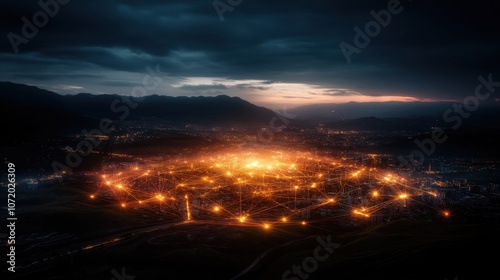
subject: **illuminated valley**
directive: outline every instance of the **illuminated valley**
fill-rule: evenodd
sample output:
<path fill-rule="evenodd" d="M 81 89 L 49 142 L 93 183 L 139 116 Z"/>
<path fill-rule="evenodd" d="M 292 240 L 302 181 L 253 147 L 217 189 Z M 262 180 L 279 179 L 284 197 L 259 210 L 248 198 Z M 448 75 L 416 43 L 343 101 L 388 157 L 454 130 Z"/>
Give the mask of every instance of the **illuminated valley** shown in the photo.
<path fill-rule="evenodd" d="M 88 198 L 105 200 L 116 205 L 119 212 L 120 208 L 143 209 L 159 208 L 166 219 L 177 220 L 260 226 L 267 229 L 285 224 L 306 222 L 311 223 L 322 221 L 340 222 L 348 218 L 356 219 L 388 216 L 408 212 L 408 205 L 430 202 L 426 206 L 434 212 L 445 213 L 445 209 L 441 209 L 436 193 L 422 188 L 409 181 L 403 176 L 385 170 L 353 164 L 341 159 L 315 155 L 310 152 L 283 151 L 263 148 L 257 149 L 242 148 L 223 151 L 197 157 L 174 156 L 167 160 L 147 160 L 142 164 L 132 163 L 124 167 L 115 165 L 104 170 L 100 176 L 95 192 L 90 193 Z"/>

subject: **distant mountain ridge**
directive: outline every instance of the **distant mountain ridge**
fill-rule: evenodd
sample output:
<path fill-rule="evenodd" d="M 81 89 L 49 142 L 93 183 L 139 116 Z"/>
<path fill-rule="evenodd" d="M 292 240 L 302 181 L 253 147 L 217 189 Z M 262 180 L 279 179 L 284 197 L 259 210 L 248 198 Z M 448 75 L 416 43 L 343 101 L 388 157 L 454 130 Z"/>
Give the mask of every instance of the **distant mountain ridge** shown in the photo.
<path fill-rule="evenodd" d="M 126 105 L 124 97 L 135 105 L 129 108 L 125 120 L 158 120 L 176 124 L 180 126 L 190 124 L 212 126 L 241 126 L 246 127 L 267 125 L 275 115 L 271 110 L 254 105 L 238 97 L 221 96 L 207 97 L 178 97 L 151 95 L 138 99 L 131 97 L 116 95 L 94 95 L 86 93 L 74 95 L 62 95 L 36 87 L 8 82 L 0 82 L 0 122 L 5 131 L 16 132 L 11 136 L 18 136 L 20 139 L 34 135 L 51 135 L 58 131 L 80 131 L 83 127 L 96 126 L 96 120 L 106 118 L 117 120 L 126 115 L 119 110 Z"/>
<path fill-rule="evenodd" d="M 35 136 L 53 135 L 60 132 L 78 133 L 84 128 L 94 128 L 102 118 L 117 120 L 125 116 L 124 120 L 135 121 L 152 121 L 168 123 L 180 127 L 187 125 L 194 125 L 210 127 L 219 126 L 237 126 L 246 128 L 259 127 L 268 127 L 271 120 L 275 117 L 276 113 L 266 108 L 257 106 L 240 98 L 222 95 L 210 97 L 177 97 L 153 95 L 137 100 L 132 97 L 116 95 L 95 95 L 88 93 L 82 93 L 75 95 L 62 95 L 32 86 L 7 82 L 0 82 L 0 123 L 3 129 L 11 134 L 8 138 L 24 139 Z M 310 105 L 289 109 L 287 113 L 298 116 L 290 121 L 289 126 L 310 127 L 322 122 L 326 128 L 345 130 L 384 131 L 430 131 L 434 126 L 450 127 L 449 123 L 444 122 L 443 113 L 453 107 L 453 102 L 401 102 L 361 103 L 351 102 L 343 104 L 322 104 Z M 500 113 L 499 106 L 481 104 L 481 108 L 464 121 L 463 127 L 480 127 L 500 129 Z M 127 114 L 122 110 L 127 99 L 135 105 L 128 108 Z"/>
<path fill-rule="evenodd" d="M 435 127 L 450 128 L 455 122 L 448 119 L 448 123 L 444 118 L 445 112 L 448 112 L 448 116 L 458 116 L 458 113 L 448 111 L 453 110 L 455 102 L 369 102 L 365 103 L 353 102 L 341 104 L 318 104 L 302 106 L 287 110 L 289 113 L 297 116 L 295 121 L 310 123 L 322 123 L 328 128 L 344 130 L 385 131 L 430 131 Z M 500 104 L 491 102 L 483 102 L 476 111 L 471 112 L 468 118 L 462 118 L 460 128 L 477 128 L 500 129 Z"/>
<path fill-rule="evenodd" d="M 95 95 L 87 93 L 82 93 L 75 95 L 62 95 L 35 87 L 7 82 L 0 82 L 0 96 L 5 104 L 9 103 L 16 106 L 27 107 L 49 108 L 61 111 L 68 110 L 79 114 L 97 118 L 110 117 L 116 118 L 116 114 L 111 107 L 114 101 L 126 98 L 138 106 L 132 109 L 129 116 L 130 120 L 146 119 L 151 117 L 180 122 L 209 123 L 216 122 L 220 124 L 235 124 L 240 123 L 250 125 L 269 121 L 274 114 L 271 110 L 254 105 L 238 97 L 231 97 L 223 95 L 211 97 L 177 97 L 152 95 L 137 99 L 132 97 L 117 95 Z"/>
<path fill-rule="evenodd" d="M 433 116 L 441 117 L 445 111 L 451 108 L 455 102 L 401 102 L 394 101 L 390 102 L 351 102 L 340 104 L 329 103 L 325 104 L 317 104 L 301 106 L 289 110 L 290 113 L 297 115 L 297 118 L 301 119 L 324 120 L 338 120 L 355 119 L 371 117 L 380 118 L 416 118 Z M 485 102 L 482 106 L 481 110 L 496 110 L 500 109 L 500 104 L 489 104 Z"/>

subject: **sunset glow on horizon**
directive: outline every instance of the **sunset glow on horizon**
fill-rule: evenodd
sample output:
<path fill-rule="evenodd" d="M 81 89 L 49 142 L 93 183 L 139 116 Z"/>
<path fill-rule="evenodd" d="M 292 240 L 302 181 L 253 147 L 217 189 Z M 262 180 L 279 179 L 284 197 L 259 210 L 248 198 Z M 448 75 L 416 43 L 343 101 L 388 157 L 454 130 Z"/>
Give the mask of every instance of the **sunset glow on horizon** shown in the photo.
<path fill-rule="evenodd" d="M 207 96 L 226 95 L 234 97 L 239 97 L 255 104 L 266 107 L 279 106 L 296 106 L 323 103 L 373 102 L 413 102 L 417 101 L 430 102 L 435 100 L 421 99 L 400 93 L 389 93 L 385 94 L 379 93 L 367 93 L 341 87 L 335 88 L 303 83 L 278 82 L 261 80 L 235 80 L 223 78 L 201 77 L 190 77 L 182 79 L 180 82 L 172 84 L 173 91 L 190 91 L 203 92 L 202 96 Z"/>

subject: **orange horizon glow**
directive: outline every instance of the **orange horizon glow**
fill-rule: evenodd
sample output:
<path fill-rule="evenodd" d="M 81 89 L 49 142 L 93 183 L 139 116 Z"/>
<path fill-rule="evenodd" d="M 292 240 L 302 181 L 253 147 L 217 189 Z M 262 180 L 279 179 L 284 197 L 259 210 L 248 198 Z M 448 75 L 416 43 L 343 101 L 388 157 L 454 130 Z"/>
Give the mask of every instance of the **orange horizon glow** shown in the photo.
<path fill-rule="evenodd" d="M 178 83 L 171 86 L 175 89 L 179 89 L 184 86 L 221 85 L 226 87 L 228 91 L 222 91 L 221 94 L 240 97 L 247 101 L 260 106 L 271 108 L 278 106 L 296 107 L 306 105 L 323 104 L 327 103 L 336 104 L 342 104 L 352 102 L 428 102 L 457 101 L 455 100 L 437 100 L 426 98 L 421 98 L 414 96 L 414 93 L 396 92 L 376 92 L 378 91 L 363 92 L 358 90 L 341 87 L 323 86 L 305 83 L 281 82 L 268 83 L 264 80 L 236 80 L 219 77 L 187 77 Z M 237 86 L 243 84 L 250 86 L 243 89 Z"/>

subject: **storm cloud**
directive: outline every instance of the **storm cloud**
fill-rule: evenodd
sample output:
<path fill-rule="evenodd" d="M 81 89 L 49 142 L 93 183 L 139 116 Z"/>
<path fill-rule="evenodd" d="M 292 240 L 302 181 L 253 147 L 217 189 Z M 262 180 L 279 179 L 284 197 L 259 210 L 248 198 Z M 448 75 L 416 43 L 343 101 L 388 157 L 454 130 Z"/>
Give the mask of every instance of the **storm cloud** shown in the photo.
<path fill-rule="evenodd" d="M 497 17 L 500 11 L 500 2 L 482 0 L 473 2 L 441 1 L 418 1 L 400 0 L 402 12 L 391 17 L 390 23 L 379 32 L 362 51 L 351 56 L 352 61 L 348 63 L 339 45 L 343 42 L 354 44 L 356 26 L 363 31 L 367 23 L 374 20 L 371 12 L 386 9 L 389 1 L 283 1 L 244 0 L 231 11 L 226 11 L 222 22 L 211 1 L 203 0 L 179 1 L 141 0 L 72 0 L 60 5 L 44 26 L 37 28 L 36 36 L 18 44 L 18 54 L 12 44 L 12 34 L 23 36 L 24 17 L 33 24 L 35 14 L 43 9 L 38 3 L 58 2 L 47 0 L 35 1 L 3 1 L 0 10 L 2 36 L 0 40 L 1 80 L 30 84 L 67 94 L 81 92 L 126 94 L 135 85 L 141 84 L 146 67 L 160 65 L 162 71 L 169 74 L 168 84 L 154 94 L 176 95 L 221 93 L 236 96 L 265 105 L 269 102 L 262 95 L 275 94 L 271 103 L 295 99 L 304 102 L 335 102 L 337 96 L 408 97 L 417 100 L 459 100 L 473 93 L 477 76 L 491 73 L 500 80 L 499 66 L 500 33 Z"/>

